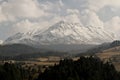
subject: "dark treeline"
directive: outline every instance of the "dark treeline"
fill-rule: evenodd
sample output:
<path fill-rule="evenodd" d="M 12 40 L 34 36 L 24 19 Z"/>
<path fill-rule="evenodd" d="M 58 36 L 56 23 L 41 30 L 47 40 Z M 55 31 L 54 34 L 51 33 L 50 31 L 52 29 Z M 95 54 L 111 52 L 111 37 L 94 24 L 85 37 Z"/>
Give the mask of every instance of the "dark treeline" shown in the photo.
<path fill-rule="evenodd" d="M 61 60 L 59 64 L 57 65 L 52 66 L 45 68 L 46 70 L 44 72 L 40 71 L 44 69 L 40 67 L 39 67 L 36 65 L 35 65 L 32 67 L 23 67 L 19 64 L 6 63 L 2 65 L 0 65 L 0 80 L 120 80 L 120 73 L 116 71 L 116 70 L 113 65 L 109 62 L 104 63 L 104 61 L 103 63 L 100 59 L 93 57 L 80 57 L 80 59 L 76 61 L 74 61 L 71 59 L 67 59 Z"/>
<path fill-rule="evenodd" d="M 16 60 L 21 61 L 28 60 L 32 58 L 36 58 L 43 57 L 53 56 L 64 57 L 66 55 L 68 55 L 68 53 L 64 52 L 57 52 L 53 51 L 49 51 L 47 52 L 33 53 L 27 54 L 23 54 L 15 56 L 1 56 L 0 54 L 0 60 L 14 60 L 18 61 Z"/>
<path fill-rule="evenodd" d="M 54 67 L 49 67 L 49 68 L 45 70 L 45 72 L 40 74 L 37 80 L 120 80 L 120 73 L 116 71 L 114 67 L 111 63 L 107 62 L 105 63 L 100 60 L 97 58 L 90 57 L 84 58 L 86 57 L 81 57 L 78 61 L 74 61 L 70 59 L 66 59 L 59 62 L 61 63 L 58 65 L 52 66 Z"/>
<path fill-rule="evenodd" d="M 27 77 L 26 73 L 27 74 L 26 72 L 28 72 L 19 66 L 13 64 L 5 63 L 5 64 L 0 66 L 0 80 L 23 80 Z"/>
<path fill-rule="evenodd" d="M 37 77 L 36 78 L 37 74 L 36 76 L 37 71 L 39 71 L 40 73 L 40 71 L 33 68 L 30 67 L 26 68 L 28 67 L 24 68 L 19 64 L 16 64 L 6 63 L 2 65 L 0 65 L 0 80 L 35 80 Z"/>

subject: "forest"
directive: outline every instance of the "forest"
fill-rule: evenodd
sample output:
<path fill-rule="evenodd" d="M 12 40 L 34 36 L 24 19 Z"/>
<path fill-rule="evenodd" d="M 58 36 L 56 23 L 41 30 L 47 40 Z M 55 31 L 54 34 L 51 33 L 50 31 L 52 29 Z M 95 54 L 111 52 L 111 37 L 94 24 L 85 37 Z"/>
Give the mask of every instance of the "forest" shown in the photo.
<path fill-rule="evenodd" d="M 60 61 L 59 64 L 56 64 L 53 66 L 46 67 L 44 71 L 41 70 L 40 67 L 37 69 L 36 68 L 37 65 L 34 66 L 34 68 L 29 68 L 31 67 L 27 68 L 23 67 L 19 64 L 16 64 L 6 63 L 2 65 L 1 63 L 0 68 L 0 80 L 120 80 L 120 72 L 116 71 L 115 67 L 114 66 L 111 62 L 104 62 L 99 59 L 99 58 L 91 56 L 92 57 L 80 57 L 80 59 L 76 61 L 74 61 L 71 59 L 65 59 Z"/>
<path fill-rule="evenodd" d="M 110 62 L 102 62 L 99 58 L 91 57 L 80 57 L 80 59 L 76 61 L 71 60 L 73 59 L 69 59 L 61 60 L 59 64 L 60 65 L 56 65 L 47 69 L 46 69 L 44 73 L 40 74 L 37 80 L 120 80 L 120 72 L 117 72 L 114 67 L 112 63 Z"/>

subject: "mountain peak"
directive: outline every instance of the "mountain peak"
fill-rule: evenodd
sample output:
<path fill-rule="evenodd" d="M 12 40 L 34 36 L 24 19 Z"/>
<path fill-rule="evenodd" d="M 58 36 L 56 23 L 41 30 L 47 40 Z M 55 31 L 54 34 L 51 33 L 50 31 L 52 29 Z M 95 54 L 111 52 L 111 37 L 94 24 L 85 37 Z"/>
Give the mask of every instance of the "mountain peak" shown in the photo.
<path fill-rule="evenodd" d="M 76 27 L 80 26 L 78 27 L 83 27 L 79 24 L 81 23 L 73 23 L 66 21 L 62 20 L 64 21 L 61 21 L 53 25 L 49 28 L 48 29 L 48 30 L 55 29 L 67 29 Z"/>
<path fill-rule="evenodd" d="M 2 39 L 1 41 L 0 39 L 0 46 L 3 42 Z"/>
<path fill-rule="evenodd" d="M 107 32 L 105 29 L 101 29 L 98 27 L 84 27 L 79 23 L 72 23 L 62 20 L 64 21 L 61 21 L 57 23 L 45 30 L 44 31 L 36 30 L 36 32 L 32 33 L 31 31 L 28 35 L 28 33 L 14 35 L 14 37 L 11 37 L 6 40 L 6 43 L 12 43 L 16 42 L 19 43 L 32 44 L 39 45 L 43 44 L 41 45 L 59 44 L 96 44 L 106 42 L 113 41 L 114 38 L 111 33 Z M 30 34 L 31 33 L 33 34 Z"/>

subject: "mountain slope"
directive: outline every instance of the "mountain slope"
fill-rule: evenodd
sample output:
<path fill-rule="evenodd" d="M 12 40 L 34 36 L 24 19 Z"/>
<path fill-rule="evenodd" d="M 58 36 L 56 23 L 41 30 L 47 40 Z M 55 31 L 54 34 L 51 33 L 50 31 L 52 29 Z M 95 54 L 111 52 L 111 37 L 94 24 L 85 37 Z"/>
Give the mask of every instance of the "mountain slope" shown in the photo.
<path fill-rule="evenodd" d="M 21 44 L 13 44 L 9 45 L 1 45 L 0 48 L 0 56 L 16 56 L 22 54 L 28 54 L 37 52 L 41 51 L 38 49 L 27 45 Z"/>
<path fill-rule="evenodd" d="M 120 46 L 120 41 L 116 40 L 116 41 L 111 42 L 113 43 L 104 43 L 95 47 L 92 48 L 85 52 L 83 53 L 92 54 L 101 53 L 105 50 L 110 49 L 115 47 Z"/>
<path fill-rule="evenodd" d="M 120 71 L 120 46 L 116 46 L 118 47 L 113 47 L 105 50 L 100 53 L 97 53 L 96 56 L 98 56 L 101 60 L 110 62 L 114 64 L 116 69 L 116 70 Z"/>
<path fill-rule="evenodd" d="M 120 55 L 120 41 L 114 41 L 115 42 L 109 43 L 108 47 L 104 46 L 103 47 L 106 47 L 106 48 L 101 49 L 101 51 L 97 52 L 97 54 L 96 55 L 100 56 L 101 58 L 111 58 L 111 57 Z M 100 48 L 99 49 L 100 49 Z"/>
<path fill-rule="evenodd" d="M 3 42 L 2 39 L 1 41 L 0 39 L 0 46 Z"/>
<path fill-rule="evenodd" d="M 113 36 L 112 34 L 107 32 L 105 29 L 98 27 L 93 27 L 91 26 L 87 27 L 83 27 L 78 23 L 71 23 L 63 21 L 61 21 L 57 23 L 44 31 L 39 31 L 39 30 L 34 32 L 34 31 L 29 32 L 25 33 L 18 33 L 14 35 L 13 36 L 8 38 L 4 43 L 5 44 L 17 43 L 21 43 L 33 45 L 37 46 L 39 45 L 43 45 L 60 44 L 96 44 L 105 42 L 112 41 L 114 37 Z"/>
<path fill-rule="evenodd" d="M 98 54 L 94 54 L 97 56 L 101 59 L 105 61 L 112 62 L 115 66 L 116 70 L 120 71 L 120 41 L 115 41 L 109 44 L 109 48 L 107 48 L 103 50 L 102 51 L 97 53 Z"/>

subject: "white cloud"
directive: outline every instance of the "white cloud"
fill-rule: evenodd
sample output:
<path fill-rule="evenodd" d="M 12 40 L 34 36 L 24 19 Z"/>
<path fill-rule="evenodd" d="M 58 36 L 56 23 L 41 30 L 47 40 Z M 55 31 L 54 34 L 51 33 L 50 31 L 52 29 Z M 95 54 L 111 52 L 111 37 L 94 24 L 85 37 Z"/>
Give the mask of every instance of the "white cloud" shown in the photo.
<path fill-rule="evenodd" d="M 110 6 L 120 8 L 120 0 L 98 0 L 100 1 L 96 0 L 87 0 L 89 5 L 85 5 L 88 6 L 89 9 L 96 11 L 98 11 L 102 8 L 106 6 Z"/>
<path fill-rule="evenodd" d="M 115 37 L 120 39 L 120 34 L 119 36 L 120 32 L 120 17 L 118 16 L 113 17 L 111 20 L 110 20 L 105 23 L 105 27 L 111 31 L 112 32 L 116 34 L 117 36 Z"/>
<path fill-rule="evenodd" d="M 99 1 L 98 0 L 69 0 L 69 2 L 73 2 L 71 3 L 72 6 L 72 3 L 74 4 L 74 6 L 78 5 L 77 8 L 87 9 L 86 8 L 96 12 L 99 11 L 102 8 L 106 6 L 112 6 L 112 7 L 120 8 L 120 0 L 99 0 Z M 67 0 L 68 1 L 68 0 Z M 76 5 L 75 4 L 76 4 Z"/>
<path fill-rule="evenodd" d="M 14 22 L 19 19 L 40 19 L 44 17 L 47 17 L 52 16 L 60 12 L 61 11 L 61 7 L 65 6 L 64 5 L 61 0 L 56 1 L 58 2 L 52 3 L 49 1 L 44 2 L 46 3 L 39 3 L 38 0 L 8 0 L 6 1 L 2 1 L 2 3 L 0 5 L 0 16 L 2 16 L 1 20 L 0 21 L 0 22 L 5 21 L 12 21 Z"/>
<path fill-rule="evenodd" d="M 44 2 L 46 3 L 40 4 L 44 10 L 50 13 L 56 14 L 54 13 L 59 12 L 60 12 L 64 5 L 65 4 L 61 1 L 63 0 L 59 0 L 57 1 L 56 1 L 53 2 L 49 1 Z"/>
<path fill-rule="evenodd" d="M 82 0 L 0 0 L 0 23 L 3 24 L 10 23 L 11 25 L 12 26 L 8 25 L 8 27 L 11 27 L 11 33 L 22 32 L 22 31 L 25 32 L 34 28 L 37 28 L 44 29 L 63 19 L 70 22 L 79 23 L 84 27 L 88 26 L 92 25 L 91 26 L 103 28 L 103 26 L 108 29 L 113 30 L 115 34 L 118 34 L 119 29 L 120 31 L 119 24 L 120 19 L 119 18 L 120 15 L 117 15 L 120 13 L 120 0 Z M 99 11 L 105 8 L 106 6 L 110 6 L 112 11 L 116 12 L 115 15 L 119 17 L 117 17 L 116 17 L 110 13 L 109 12 L 109 16 L 108 15 L 108 14 L 105 9 L 104 14 L 105 15 L 103 18 L 109 21 L 105 22 L 103 21 L 100 14 L 98 16 Z M 109 18 L 110 15 L 110 18 L 113 17 L 111 20 L 106 19 L 107 15 Z M 3 34 L 7 32 L 7 29 Z M 2 26 L 0 26 L 0 27 L 4 27 Z M 2 28 L 0 28 L 0 29 L 4 29 Z M 118 14 L 116 14 L 117 12 Z M 1 34 L 0 36 L 1 38 Z"/>
<path fill-rule="evenodd" d="M 80 15 L 79 10 L 75 9 L 67 9 L 66 12 L 67 16 L 62 16 L 64 17 L 60 19 L 63 20 L 67 22 L 74 23 L 78 23 L 82 24 L 80 20 Z"/>
<path fill-rule="evenodd" d="M 67 16 L 65 16 L 63 20 L 67 22 L 74 23 L 81 23 L 79 18 L 78 15 L 74 14 L 70 14 Z"/>
<path fill-rule="evenodd" d="M 59 0 L 59 3 L 61 7 L 64 6 L 64 2 L 63 4 L 62 0 Z"/>
<path fill-rule="evenodd" d="M 87 10 L 82 11 L 81 15 L 82 13 L 81 17 L 80 17 L 82 22 L 85 27 L 87 26 L 91 26 L 96 27 L 103 28 L 104 24 L 99 18 L 99 16 L 94 12 L 87 9 Z"/>
<path fill-rule="evenodd" d="M 74 14 L 80 14 L 78 9 L 67 9 L 67 13 L 69 14 L 74 13 L 72 14 L 76 13 Z"/>
<path fill-rule="evenodd" d="M 0 5 L 0 22 L 6 21 L 6 17 L 3 13 Z"/>
<path fill-rule="evenodd" d="M 23 32 L 23 33 L 26 32 L 31 31 L 37 29 L 35 30 L 39 29 L 40 30 L 45 29 L 56 23 L 61 20 L 61 17 L 57 16 L 55 17 L 49 21 L 45 20 L 41 20 L 36 22 L 33 22 L 28 19 L 23 20 L 12 25 L 12 30 L 8 33 L 12 33 Z"/>
<path fill-rule="evenodd" d="M 28 31 L 37 27 L 36 25 L 38 24 L 34 22 L 31 22 L 27 19 L 20 22 L 17 22 L 17 23 L 13 25 L 12 30 L 13 28 L 13 32 L 24 32 Z M 17 30 L 16 31 L 16 29 L 17 29 Z"/>
<path fill-rule="evenodd" d="M 111 6 L 120 8 L 120 0 L 106 0 L 106 5 L 110 5 Z M 103 1 L 104 1 L 105 0 L 103 0 Z"/>
<path fill-rule="evenodd" d="M 39 2 L 38 4 L 37 0 L 8 0 L 7 2 L 3 2 L 1 6 L 2 8 L 3 14 L 10 20 L 15 20 L 17 18 L 37 18 L 45 15 L 47 14 L 43 11 L 45 10 L 42 10 L 39 6 Z"/>

